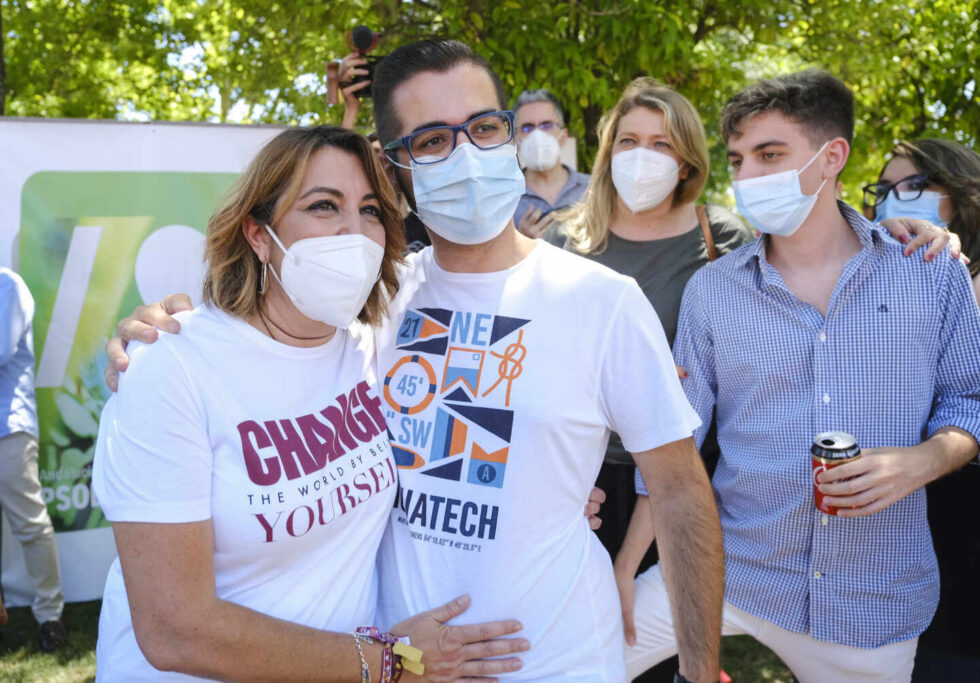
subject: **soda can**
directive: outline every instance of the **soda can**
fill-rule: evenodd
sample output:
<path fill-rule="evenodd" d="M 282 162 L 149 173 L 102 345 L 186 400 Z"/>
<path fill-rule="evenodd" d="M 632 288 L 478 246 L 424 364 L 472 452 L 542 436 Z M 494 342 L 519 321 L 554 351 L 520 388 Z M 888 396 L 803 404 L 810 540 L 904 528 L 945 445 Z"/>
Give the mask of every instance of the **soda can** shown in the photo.
<path fill-rule="evenodd" d="M 824 495 L 819 491 L 817 478 L 820 473 L 837 467 L 860 457 L 861 451 L 853 435 L 843 432 L 827 432 L 815 435 L 811 449 L 812 477 L 814 489 L 814 498 L 817 509 L 829 515 L 837 515 L 838 509 L 824 503 Z"/>

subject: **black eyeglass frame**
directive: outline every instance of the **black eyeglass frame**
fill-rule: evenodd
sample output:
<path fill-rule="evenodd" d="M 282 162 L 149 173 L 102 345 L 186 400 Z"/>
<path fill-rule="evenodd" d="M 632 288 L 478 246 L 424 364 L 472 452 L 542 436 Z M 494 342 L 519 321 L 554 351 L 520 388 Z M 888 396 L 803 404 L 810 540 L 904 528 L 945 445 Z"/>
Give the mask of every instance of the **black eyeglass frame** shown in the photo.
<path fill-rule="evenodd" d="M 484 113 L 467 120 L 463 124 L 434 126 L 418 130 L 384 145 L 383 150 L 385 154 L 392 163 L 404 168 L 393 156 L 394 152 L 403 147 L 408 151 L 410 159 L 418 165 L 428 165 L 440 163 L 450 156 L 457 146 L 458 133 L 462 131 L 473 145 L 484 150 L 494 149 L 510 143 L 514 139 L 515 129 L 515 116 L 513 111 L 507 110 L 498 110 Z M 417 160 L 411 150 L 411 139 L 434 130 L 451 130 L 452 145 L 446 157 L 431 161 L 421 161 Z M 505 141 L 488 146 L 481 145 L 473 139 L 468 129 L 469 124 L 491 116 L 503 116 L 509 123 L 509 136 Z"/>
<path fill-rule="evenodd" d="M 865 206 L 877 206 L 885 201 L 889 193 L 893 193 L 897 201 L 911 201 L 919 198 L 931 181 L 927 175 L 923 174 L 912 174 L 893 183 L 881 182 L 869 183 L 862 188 L 863 196 L 862 198 Z M 914 197 L 903 198 L 899 196 L 897 186 L 912 180 L 918 180 L 922 183 Z M 873 203 L 868 200 L 869 194 L 873 199 Z M 885 191 L 880 191 L 883 187 Z"/>

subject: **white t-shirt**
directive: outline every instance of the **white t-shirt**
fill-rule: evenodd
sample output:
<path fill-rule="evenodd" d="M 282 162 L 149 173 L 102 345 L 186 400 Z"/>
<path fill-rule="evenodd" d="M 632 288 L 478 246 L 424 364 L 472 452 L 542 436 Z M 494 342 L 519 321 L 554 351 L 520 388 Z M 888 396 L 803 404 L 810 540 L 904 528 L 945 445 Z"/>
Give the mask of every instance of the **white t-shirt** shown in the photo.
<path fill-rule="evenodd" d="M 473 604 L 457 621 L 462 624 L 517 617 L 533 647 L 522 656 L 524 668 L 507 680 L 625 681 L 620 607 L 609 556 L 589 528 L 583 510 L 602 462 L 611 428 L 620 434 L 628 450 L 637 453 L 690 436 L 699 421 L 682 392 L 667 342 L 656 314 L 634 280 L 540 241 L 524 260 L 508 270 L 482 274 L 449 273 L 436 265 L 431 248 L 412 256 L 388 325 L 379 335 L 379 378 L 401 486 L 381 548 L 381 619 L 384 626 L 468 592 Z"/>
<path fill-rule="evenodd" d="M 316 348 L 297 348 L 277 343 L 242 321 L 208 306 L 177 316 L 183 327 L 178 335 L 162 335 L 157 344 L 131 347 L 131 366 L 121 378 L 118 394 L 108 401 L 102 417 L 93 473 L 95 490 L 108 519 L 115 522 L 183 523 L 212 520 L 217 597 L 287 620 L 319 629 L 347 632 L 359 626 L 374 624 L 377 595 L 376 554 L 396 491 L 397 478 L 374 379 L 373 338 L 339 330 L 329 342 Z M 97 649 L 99 681 L 188 680 L 187 676 L 158 672 L 145 660 L 136 643 L 118 558 L 107 577 Z"/>

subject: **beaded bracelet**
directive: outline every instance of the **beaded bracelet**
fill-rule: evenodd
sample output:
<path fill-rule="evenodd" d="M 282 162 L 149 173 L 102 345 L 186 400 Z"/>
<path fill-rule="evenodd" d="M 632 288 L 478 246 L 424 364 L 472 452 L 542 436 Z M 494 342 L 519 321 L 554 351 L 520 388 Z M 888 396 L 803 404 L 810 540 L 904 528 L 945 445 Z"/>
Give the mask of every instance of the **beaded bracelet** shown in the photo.
<path fill-rule="evenodd" d="M 359 627 L 355 632 L 358 636 L 374 640 L 384 644 L 382 667 L 382 677 L 380 683 L 397 683 L 405 669 L 418 675 L 424 674 L 424 664 L 421 663 L 422 651 L 405 643 L 400 642 L 399 638 L 389 633 L 382 632 L 375 627 Z"/>
<path fill-rule="evenodd" d="M 398 683 L 403 673 L 403 661 L 401 656 L 395 655 L 393 653 L 393 662 L 391 676 L 391 683 Z M 390 647 L 393 651 L 394 646 L 390 646 L 386 645 L 386 648 Z"/>

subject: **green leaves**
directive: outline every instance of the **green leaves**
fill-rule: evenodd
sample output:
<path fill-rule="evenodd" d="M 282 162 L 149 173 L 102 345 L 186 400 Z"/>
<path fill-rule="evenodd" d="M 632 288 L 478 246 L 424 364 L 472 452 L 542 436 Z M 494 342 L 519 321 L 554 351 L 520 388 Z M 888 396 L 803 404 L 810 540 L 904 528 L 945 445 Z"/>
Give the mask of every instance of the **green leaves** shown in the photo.
<path fill-rule="evenodd" d="M 140 0 L 123 3 L 107 0 L 2 0 L 9 115 L 115 117 L 278 123 L 340 121 L 340 111 L 326 112 L 324 62 L 348 52 L 344 34 L 360 22 L 384 33 L 379 54 L 430 34 L 461 38 L 490 60 L 514 97 L 526 88 L 549 87 L 566 105 L 570 132 L 579 139 L 580 168 L 587 169 L 595 150 L 595 127 L 602 112 L 612 106 L 627 83 L 637 75 L 652 75 L 676 87 L 694 102 L 705 123 L 714 162 L 707 196 L 726 202 L 730 178 L 716 127 L 724 101 L 751 80 L 812 66 L 827 68 L 855 91 L 858 121 L 851 160 L 843 177 L 846 198 L 857 200 L 857 187 L 875 176 L 896 139 L 936 135 L 976 145 L 980 119 L 975 69 L 980 60 L 980 0 L 741 0 L 738 4 L 716 0 L 570 0 L 548 4 L 539 0 L 333 0 L 326 3 L 288 3 L 259 0 Z M 367 130 L 371 125 L 371 105 L 366 101 L 358 121 Z"/>

